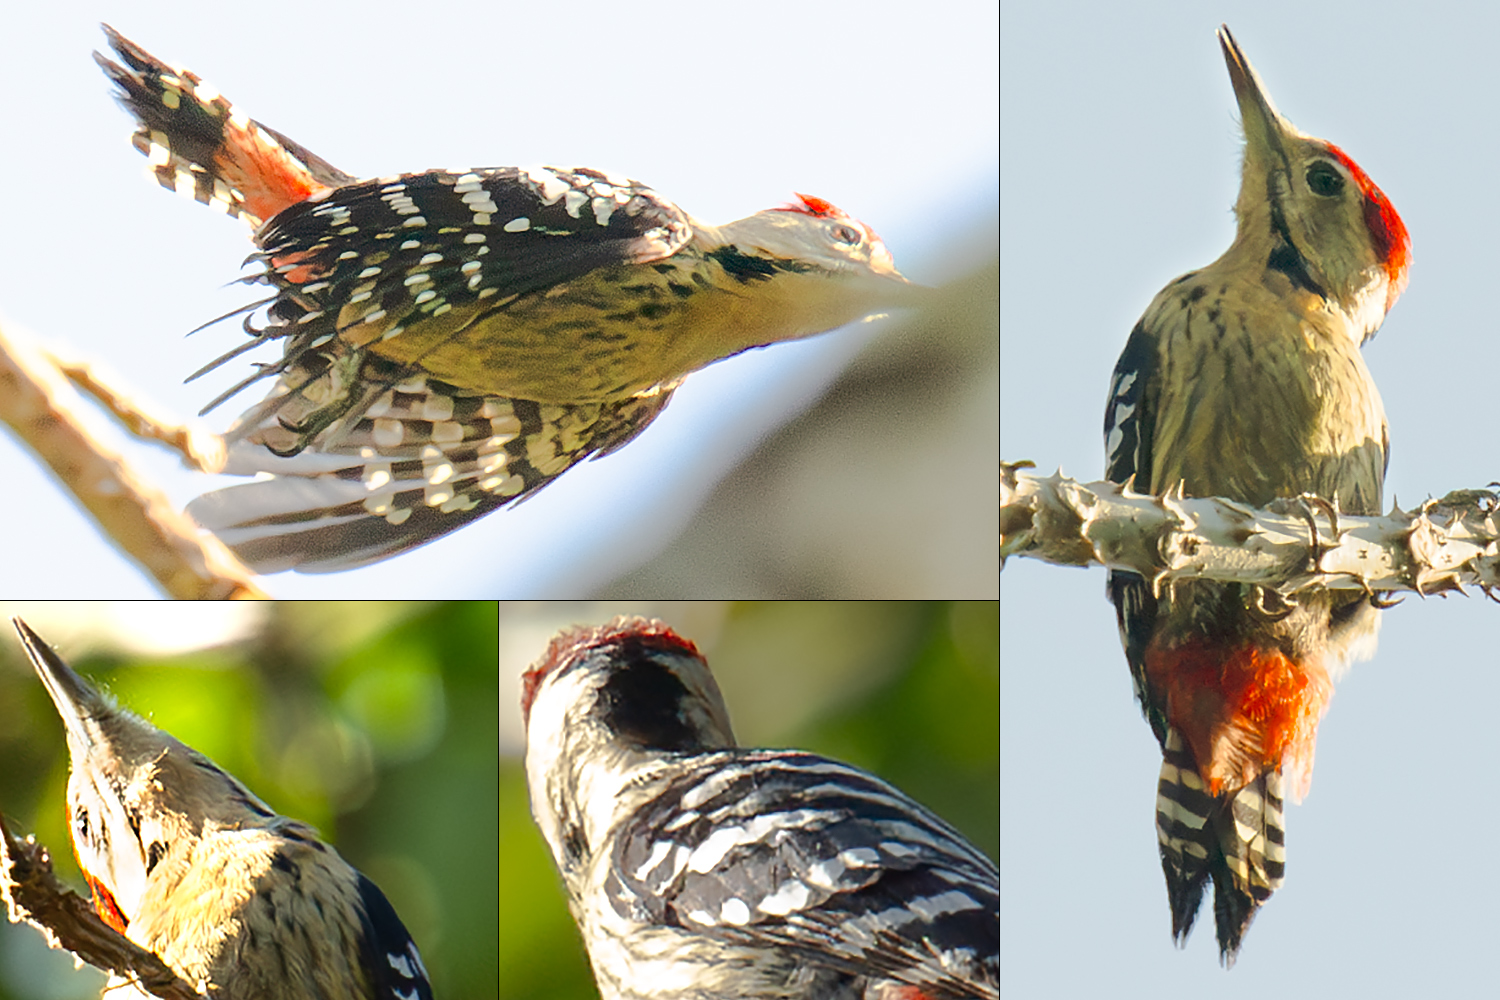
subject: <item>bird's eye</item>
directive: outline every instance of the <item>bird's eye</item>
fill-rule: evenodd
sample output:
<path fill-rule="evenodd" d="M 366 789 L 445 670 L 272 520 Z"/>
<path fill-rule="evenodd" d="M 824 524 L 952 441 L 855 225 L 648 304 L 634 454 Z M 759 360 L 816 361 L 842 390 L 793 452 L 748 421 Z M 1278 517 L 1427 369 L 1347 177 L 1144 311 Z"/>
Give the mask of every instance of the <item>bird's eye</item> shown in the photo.
<path fill-rule="evenodd" d="M 853 246 L 858 245 L 861 241 L 861 235 L 857 230 L 850 226 L 841 224 L 836 226 L 832 229 L 832 237 L 837 242 Z"/>
<path fill-rule="evenodd" d="M 1331 164 L 1324 162 L 1318 162 L 1309 167 L 1306 174 L 1306 180 L 1309 187 L 1315 194 L 1326 197 L 1333 197 L 1340 194 L 1344 186 L 1344 179 L 1340 172 Z"/>

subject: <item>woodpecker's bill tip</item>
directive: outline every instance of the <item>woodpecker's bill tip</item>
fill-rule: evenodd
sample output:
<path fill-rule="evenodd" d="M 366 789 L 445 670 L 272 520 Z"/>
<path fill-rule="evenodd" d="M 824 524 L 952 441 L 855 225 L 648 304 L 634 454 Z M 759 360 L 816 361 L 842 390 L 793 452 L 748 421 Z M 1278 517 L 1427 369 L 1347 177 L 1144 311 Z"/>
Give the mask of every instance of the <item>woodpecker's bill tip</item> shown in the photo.
<path fill-rule="evenodd" d="M 41 645 L 41 640 L 31 628 L 18 615 L 12 618 L 12 623 L 23 642 L 29 650 L 33 644 L 37 645 Z"/>
<path fill-rule="evenodd" d="M 1282 135 L 1299 135 L 1298 130 L 1280 114 L 1258 74 L 1226 26 L 1221 24 L 1218 36 L 1241 114 L 1242 126 L 1248 146 L 1252 149 L 1280 150 Z"/>
<path fill-rule="evenodd" d="M 51 690 L 54 684 L 60 682 L 68 685 L 70 678 L 80 680 L 67 664 L 59 657 L 44 640 L 19 617 L 13 617 L 12 622 L 34 667 L 39 675 Z"/>
<path fill-rule="evenodd" d="M 109 707 L 102 696 L 82 677 L 78 674 L 39 636 L 18 616 L 11 619 L 20 637 L 33 666 L 44 685 L 70 736 L 82 740 L 86 746 L 93 740 L 83 722 Z"/>

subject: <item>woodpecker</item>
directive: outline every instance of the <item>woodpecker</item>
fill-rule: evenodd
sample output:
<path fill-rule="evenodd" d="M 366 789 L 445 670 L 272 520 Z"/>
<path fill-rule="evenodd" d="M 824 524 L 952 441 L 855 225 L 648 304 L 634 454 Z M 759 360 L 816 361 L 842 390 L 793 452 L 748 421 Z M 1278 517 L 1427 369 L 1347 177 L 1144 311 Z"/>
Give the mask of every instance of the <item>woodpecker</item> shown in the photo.
<path fill-rule="evenodd" d="M 387 899 L 369 879 L 349 865 L 306 824 L 278 815 L 208 758 L 114 704 L 69 667 L 18 617 L 13 623 L 64 724 L 71 761 L 67 797 L 71 841 L 100 918 L 136 944 L 155 953 L 186 982 L 217 1000 L 431 1000 L 432 992 L 417 947 Z M 114 978 L 104 994 L 110 998 L 150 996 L 136 985 Z"/>
<path fill-rule="evenodd" d="M 886 310 L 919 303 L 926 290 L 905 280 L 875 232 L 823 199 L 798 194 L 796 202 L 721 226 L 706 225 L 641 183 L 596 169 L 546 167 L 433 170 L 360 181 L 238 110 L 195 74 L 170 67 L 105 25 L 105 33 L 120 62 L 95 54 L 137 124 L 133 139 L 160 183 L 253 226 L 258 271 L 241 280 L 271 285 L 272 296 L 243 310 L 248 340 L 191 376 L 196 377 L 253 347 L 280 339 L 284 353 L 211 402 L 204 412 L 258 379 L 275 379 L 268 396 L 230 427 L 227 472 L 270 478 L 207 493 L 188 510 L 259 572 L 341 570 L 387 558 L 531 495 L 581 460 L 617 451 L 649 426 L 687 375 L 717 360 L 769 343 L 809 337 Z"/>
<path fill-rule="evenodd" d="M 941 819 L 872 774 L 807 752 L 737 748 L 720 690 L 697 648 L 660 622 L 621 617 L 604 626 L 562 631 L 523 679 L 522 709 L 527 731 L 526 766 L 533 814 L 561 874 L 604 1000 L 926 1000 L 998 997 L 998 873 L 994 863 Z"/>
<path fill-rule="evenodd" d="M 1277 111 L 1257 74 L 1226 26 L 1217 33 L 1241 114 L 1245 142 L 1235 241 L 1218 260 L 1167 284 L 1134 327 L 1115 369 L 1105 416 L 1107 478 L 1152 493 L 1180 486 L 1186 495 L 1224 497 L 1258 506 L 1311 493 L 1354 514 L 1378 514 L 1389 445 L 1380 396 L 1360 353 L 1406 285 L 1411 246 L 1405 226 L 1385 195 L 1341 148 L 1301 132 Z M 1370 596 L 1314 589 L 1286 597 L 1261 587 L 1194 580 L 1159 593 L 1135 573 L 1112 572 L 1108 584 L 1138 699 L 1163 752 L 1155 819 L 1176 942 L 1184 945 L 1210 878 L 1221 961 L 1231 967 L 1255 912 L 1283 882 L 1285 795 L 1301 799 L 1310 782 L 1317 725 L 1331 697 L 1332 679 L 1350 660 L 1372 655 L 1379 617 Z"/>

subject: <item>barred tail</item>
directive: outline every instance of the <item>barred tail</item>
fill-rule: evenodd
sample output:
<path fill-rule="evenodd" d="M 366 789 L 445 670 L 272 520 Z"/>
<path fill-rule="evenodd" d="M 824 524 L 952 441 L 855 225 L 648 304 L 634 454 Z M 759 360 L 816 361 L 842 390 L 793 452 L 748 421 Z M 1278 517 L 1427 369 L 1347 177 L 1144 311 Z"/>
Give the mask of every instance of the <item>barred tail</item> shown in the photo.
<path fill-rule="evenodd" d="M 1178 730 L 1168 728 L 1157 794 L 1156 823 L 1161 856 L 1167 883 L 1174 939 L 1179 946 L 1184 945 L 1196 918 L 1212 860 L 1217 851 L 1216 839 L 1208 820 L 1215 808 L 1214 797 L 1206 792 L 1195 763 Z"/>
<path fill-rule="evenodd" d="M 106 38 L 124 66 L 95 52 L 96 63 L 119 88 L 119 101 L 138 123 L 131 141 L 148 159 L 159 184 L 256 226 L 285 208 L 323 190 L 355 180 L 296 143 L 240 113 L 215 89 L 190 72 L 169 66 L 104 24 Z"/>
<path fill-rule="evenodd" d="M 1232 966 L 1245 934 L 1257 910 L 1283 882 L 1285 865 L 1282 776 L 1279 770 L 1266 770 L 1242 788 L 1215 796 L 1207 791 L 1192 754 L 1176 729 L 1168 729 L 1157 797 L 1157 830 L 1172 915 L 1174 940 L 1182 946 L 1191 930 L 1208 880 L 1212 879 L 1215 889 L 1214 908 L 1221 959 L 1227 967 Z"/>

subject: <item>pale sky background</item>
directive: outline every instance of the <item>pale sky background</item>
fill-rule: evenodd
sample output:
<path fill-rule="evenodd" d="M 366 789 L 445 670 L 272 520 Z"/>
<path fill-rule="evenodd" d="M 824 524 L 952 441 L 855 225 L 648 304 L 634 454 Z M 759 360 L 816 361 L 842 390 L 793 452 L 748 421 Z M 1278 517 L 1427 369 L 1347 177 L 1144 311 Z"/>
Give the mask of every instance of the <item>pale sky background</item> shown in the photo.
<path fill-rule="evenodd" d="M 1001 15 L 1001 251 L 1002 455 L 1090 480 L 1102 474 L 1102 412 L 1110 371 L 1133 323 L 1165 282 L 1218 256 L 1231 241 L 1240 149 L 1235 100 L 1213 31 L 1225 20 L 1260 73 L 1281 111 L 1302 129 L 1342 146 L 1388 194 L 1409 228 L 1415 252 L 1410 286 L 1365 354 L 1386 403 L 1393 449 L 1385 496 L 1409 507 L 1425 497 L 1500 479 L 1493 426 L 1496 268 L 1500 202 L 1491 192 L 1500 159 L 1500 65 L 1493 54 L 1500 12 L 1494 5 L 1293 2 L 1093 4 L 1006 0 Z M 1152 819 L 1160 751 L 1136 708 L 1102 573 L 1013 560 L 1002 573 L 1002 995 L 1008 997 L 1461 997 L 1494 993 L 1495 896 L 1500 880 L 1489 858 L 1500 806 L 1487 779 L 1493 761 L 1500 610 L 1481 598 L 1413 599 L 1385 614 L 1380 652 L 1342 681 L 1322 728 L 1311 795 L 1288 809 L 1288 882 L 1259 913 L 1233 971 L 1218 968 L 1211 909 L 1206 907 L 1184 953 L 1175 951 Z"/>
<path fill-rule="evenodd" d="M 156 55 L 200 73 L 238 106 L 349 172 L 363 176 L 459 165 L 580 164 L 636 176 L 708 222 L 724 222 L 784 203 L 797 191 L 824 196 L 875 228 L 909 278 L 936 285 L 974 265 L 948 250 L 994 214 L 996 9 L 977 1 L 709 5 L 694 2 L 204 4 L 70 1 L 10 7 L 0 22 L 0 116 L 11 142 L 0 164 L 5 226 L 0 242 L 0 323 L 99 360 L 147 397 L 184 418 L 241 375 L 237 365 L 185 387 L 181 379 L 243 338 L 234 321 L 182 339 L 187 330 L 249 301 L 256 289 L 226 286 L 251 248 L 246 227 L 157 187 L 127 140 L 132 125 L 88 54 L 105 44 L 96 24 L 106 21 Z M 518 509 L 491 515 L 435 544 L 364 570 L 330 576 L 277 575 L 266 586 L 279 597 L 578 596 L 665 546 L 717 480 L 763 436 L 810 405 L 873 331 L 853 330 L 747 355 L 693 377 L 650 431 L 617 456 L 580 466 Z M 155 596 L 151 583 L 100 539 L 95 528 L 7 436 L 0 435 L 6 477 L 3 593 L 19 596 Z M 215 482 L 110 431 L 105 437 L 125 449 L 181 506 Z M 240 395 L 206 418 L 216 431 L 259 396 Z"/>

